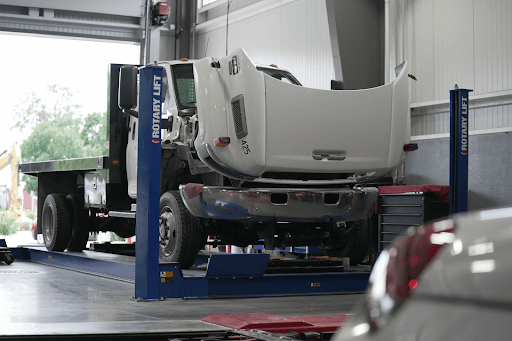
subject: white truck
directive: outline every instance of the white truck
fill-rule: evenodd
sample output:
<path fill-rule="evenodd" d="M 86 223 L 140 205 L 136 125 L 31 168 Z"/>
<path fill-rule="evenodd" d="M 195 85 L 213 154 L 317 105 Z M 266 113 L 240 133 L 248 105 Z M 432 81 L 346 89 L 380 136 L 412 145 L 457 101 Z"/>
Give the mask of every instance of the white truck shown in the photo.
<path fill-rule="evenodd" d="M 224 244 L 242 246 L 264 243 L 265 249 L 290 246 L 320 246 L 329 254 L 349 256 L 354 264 L 362 261 L 367 251 L 369 236 L 368 218 L 373 213 L 378 195 L 377 188 L 364 186 L 369 180 L 390 173 L 404 161 L 410 144 L 410 120 L 408 90 L 407 63 L 403 63 L 395 81 L 377 88 L 358 90 L 322 90 L 303 87 L 289 71 L 272 66 L 255 65 L 240 48 L 225 58 L 158 62 L 164 73 L 162 99 L 160 231 L 160 261 L 176 261 L 184 268 L 192 266 L 199 250 L 204 247 L 208 236 L 214 245 Z M 89 231 L 112 231 L 123 237 L 134 236 L 137 192 L 137 66 L 111 65 L 107 156 L 20 164 L 20 172 L 39 177 L 38 229 L 42 231 L 47 249 L 55 251 L 84 249 Z"/>

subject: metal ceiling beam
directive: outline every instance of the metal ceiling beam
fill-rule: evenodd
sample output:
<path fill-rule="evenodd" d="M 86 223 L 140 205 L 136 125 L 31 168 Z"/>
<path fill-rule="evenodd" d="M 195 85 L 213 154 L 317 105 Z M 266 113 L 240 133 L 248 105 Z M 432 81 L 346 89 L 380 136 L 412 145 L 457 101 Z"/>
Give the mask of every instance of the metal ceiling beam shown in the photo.
<path fill-rule="evenodd" d="M 140 17 L 144 15 L 144 8 L 145 0 L 125 0 L 121 1 L 117 0 L 89 0 L 85 1 L 81 0 L 68 0 L 64 1 L 60 0 L 2 0 L 2 5 L 19 6 L 26 7 L 51 9 L 72 11 L 92 13 L 106 14 L 122 16 L 136 17 Z"/>
<path fill-rule="evenodd" d="M 141 32 L 142 27 L 140 24 L 124 23 L 117 23 L 105 21 L 95 21 L 78 18 L 74 19 L 55 18 L 52 10 L 44 9 L 44 16 L 35 16 L 19 14 L 10 14 L 0 13 L 0 31 L 21 32 L 26 33 L 43 34 L 76 37 L 122 41 L 127 41 L 140 42 Z"/>

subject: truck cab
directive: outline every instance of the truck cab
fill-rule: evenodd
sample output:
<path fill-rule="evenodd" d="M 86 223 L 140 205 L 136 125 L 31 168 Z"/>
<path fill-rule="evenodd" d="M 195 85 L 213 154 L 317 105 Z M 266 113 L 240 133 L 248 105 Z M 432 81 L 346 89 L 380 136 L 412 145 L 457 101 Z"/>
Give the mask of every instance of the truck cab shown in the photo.
<path fill-rule="evenodd" d="M 193 66 L 195 61 L 184 58 L 178 61 L 167 61 L 156 64 L 163 67 L 162 118 L 163 122 L 167 122 L 169 128 L 162 130 L 162 148 L 181 150 L 190 166 L 198 165 L 197 167 L 203 166 L 204 170 L 212 171 L 206 168 L 197 161 L 190 161 L 187 154 L 193 144 L 198 132 L 198 118 Z M 137 193 L 137 148 L 138 140 L 137 117 L 130 116 L 129 125 L 131 133 L 128 141 L 126 153 L 127 165 L 128 193 L 131 198 L 136 199 Z M 257 70 L 274 78 L 289 84 L 303 86 L 289 71 L 279 68 L 274 64 L 268 66 L 256 64 Z M 195 155 L 193 149 L 190 155 Z M 193 156 L 192 160 L 199 160 Z"/>

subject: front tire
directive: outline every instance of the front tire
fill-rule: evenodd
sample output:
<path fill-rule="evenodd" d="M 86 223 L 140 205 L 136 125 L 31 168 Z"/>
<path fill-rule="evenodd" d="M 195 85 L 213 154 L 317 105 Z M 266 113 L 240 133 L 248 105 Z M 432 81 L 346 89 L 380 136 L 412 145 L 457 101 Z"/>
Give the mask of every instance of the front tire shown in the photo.
<path fill-rule="evenodd" d="M 64 251 L 70 241 L 72 232 L 70 215 L 66 204 L 66 200 L 64 196 L 59 194 L 48 194 L 43 205 L 42 220 L 41 219 L 42 227 L 43 237 L 46 248 L 50 251 Z"/>
<path fill-rule="evenodd" d="M 170 191 L 163 194 L 160 199 L 160 221 L 159 230 L 160 234 L 159 243 L 160 249 L 159 258 L 160 262 L 179 262 L 181 268 L 186 269 L 190 268 L 195 262 L 201 241 L 202 232 L 199 220 L 190 214 L 184 204 L 180 195 L 179 191 Z"/>
<path fill-rule="evenodd" d="M 349 257 L 351 266 L 353 266 L 362 263 L 367 256 L 370 243 L 370 231 L 371 225 L 369 219 L 364 219 L 355 222 L 351 230 L 339 239 L 339 243 L 329 249 L 324 249 L 325 254 L 332 257 Z"/>

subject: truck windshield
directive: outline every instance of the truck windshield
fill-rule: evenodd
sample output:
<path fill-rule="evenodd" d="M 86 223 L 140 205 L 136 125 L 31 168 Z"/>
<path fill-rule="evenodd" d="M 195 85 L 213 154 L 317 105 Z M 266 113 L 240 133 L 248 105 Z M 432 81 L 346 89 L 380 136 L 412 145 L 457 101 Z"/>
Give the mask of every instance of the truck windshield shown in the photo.
<path fill-rule="evenodd" d="M 262 72 L 284 82 L 292 84 L 301 86 L 301 84 L 290 72 L 273 68 L 269 68 L 258 66 L 257 65 L 257 70 Z"/>
<path fill-rule="evenodd" d="M 173 69 L 174 85 L 176 90 L 176 99 L 178 104 L 178 108 L 181 109 L 193 107 L 196 107 L 196 97 L 194 83 L 193 68 L 192 64 L 173 65 Z"/>

